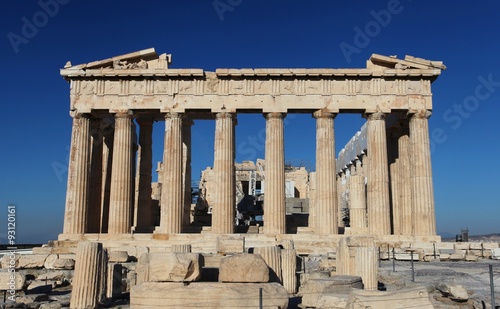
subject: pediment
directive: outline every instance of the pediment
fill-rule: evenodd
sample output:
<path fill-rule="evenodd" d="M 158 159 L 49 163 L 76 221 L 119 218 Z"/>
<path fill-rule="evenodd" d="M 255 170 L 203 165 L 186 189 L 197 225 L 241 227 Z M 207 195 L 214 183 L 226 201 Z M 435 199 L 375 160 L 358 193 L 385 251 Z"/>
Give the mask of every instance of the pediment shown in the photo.
<path fill-rule="evenodd" d="M 153 47 L 143 50 L 116 56 L 102 60 L 93 61 L 85 64 L 73 65 L 68 61 L 63 69 L 91 70 L 110 69 L 119 70 L 124 69 L 128 70 L 133 69 L 168 69 L 168 64 L 171 63 L 171 54 L 164 54 L 158 55 Z"/>
<path fill-rule="evenodd" d="M 367 64 L 367 68 L 372 69 L 378 68 L 389 69 L 398 69 L 402 70 L 411 69 L 436 69 L 443 70 L 447 68 L 442 61 L 433 61 L 406 55 L 404 59 L 399 59 L 395 56 L 385 56 L 377 54 L 372 54 Z"/>

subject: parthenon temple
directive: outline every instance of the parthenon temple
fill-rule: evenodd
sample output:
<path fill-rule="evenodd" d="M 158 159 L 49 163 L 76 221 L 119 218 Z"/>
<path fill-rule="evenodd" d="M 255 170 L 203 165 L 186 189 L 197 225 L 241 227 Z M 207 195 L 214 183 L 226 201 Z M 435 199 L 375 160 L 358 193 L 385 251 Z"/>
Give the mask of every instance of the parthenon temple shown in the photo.
<path fill-rule="evenodd" d="M 344 235 L 368 235 L 384 241 L 439 241 L 436 231 L 428 120 L 432 110 L 431 84 L 446 67 L 440 62 L 408 56 L 402 59 L 374 54 L 366 61 L 366 68 L 332 69 L 287 68 L 283 69 L 217 69 L 213 72 L 196 69 L 170 69 L 171 54 L 160 54 L 151 48 L 81 65 L 66 64 L 60 73 L 70 84 L 70 113 L 73 121 L 63 234 L 59 234 L 59 241 L 91 239 L 107 242 L 114 240 L 161 241 L 182 239 L 193 244 L 222 235 L 235 234 L 236 201 L 235 194 L 235 136 L 238 113 L 262 114 L 266 121 L 265 147 L 263 223 L 258 232 L 262 239 L 292 239 L 306 247 L 311 241 L 336 242 Z M 314 192 L 309 192 L 309 220 L 293 234 L 287 234 L 284 141 L 284 118 L 293 113 L 309 114 L 316 119 L 316 159 L 314 176 Z M 215 123 L 213 178 L 215 183 L 210 225 L 195 233 L 191 227 L 191 127 L 200 119 L 213 119 Z M 152 162 L 153 128 L 164 130 L 163 162 L 159 177 L 161 181 L 158 224 L 153 221 Z M 336 157 L 335 130 L 334 119 L 341 113 L 357 113 L 366 118 L 366 123 Z M 341 208 L 349 209 L 349 222 L 342 224 Z"/>

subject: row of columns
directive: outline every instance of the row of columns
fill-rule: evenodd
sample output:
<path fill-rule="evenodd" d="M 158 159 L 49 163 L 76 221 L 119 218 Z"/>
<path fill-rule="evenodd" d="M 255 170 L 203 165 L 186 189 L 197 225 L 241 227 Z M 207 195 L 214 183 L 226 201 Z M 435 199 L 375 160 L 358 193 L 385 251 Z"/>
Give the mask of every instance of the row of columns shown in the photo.
<path fill-rule="evenodd" d="M 431 113 L 425 110 L 410 115 L 401 122 L 407 126 L 396 128 L 395 132 L 386 132 L 385 113 L 374 113 L 367 116 L 367 155 L 363 155 L 362 160 L 356 160 L 348 171 L 339 174 L 339 182 L 344 182 L 343 191 L 339 192 L 339 196 L 348 192 L 350 223 L 351 230 L 355 233 L 368 231 L 368 235 L 406 235 L 427 236 L 436 234 L 434 203 L 428 122 Z M 347 181 L 345 173 L 350 174 Z"/>
<path fill-rule="evenodd" d="M 74 114 L 64 229 L 64 234 L 79 234 L 93 232 L 106 232 L 112 234 L 129 233 L 134 220 L 132 206 L 134 202 L 134 143 L 135 131 L 132 111 L 115 113 L 114 133 L 98 137 L 92 134 L 90 116 L 85 114 Z M 435 235 L 435 225 L 429 140 L 427 118 L 431 115 L 426 111 L 412 115 L 409 124 L 410 138 L 400 137 L 399 162 L 391 166 L 392 184 L 409 183 L 411 187 L 411 209 L 404 207 L 398 192 L 408 192 L 402 185 L 392 189 L 392 215 L 397 214 L 397 219 L 411 217 L 412 235 Z M 190 128 L 192 122 L 179 113 L 166 113 L 164 143 L 160 224 L 155 231 L 162 234 L 180 233 L 189 222 L 190 188 Z M 361 178 L 351 182 L 353 195 L 355 219 L 350 223 L 357 226 L 367 225 L 370 235 L 390 235 L 395 227 L 403 232 L 406 224 L 391 222 L 391 203 L 385 113 L 372 113 L 367 119 L 368 159 L 365 175 L 368 179 L 366 197 L 367 219 L 360 218 L 361 209 L 365 208 L 361 190 Z M 310 224 L 318 234 L 337 234 L 339 225 L 339 203 L 337 195 L 335 156 L 334 121 L 336 114 L 321 110 L 312 114 L 316 121 L 316 181 L 314 214 Z M 235 113 L 220 112 L 215 115 L 216 122 L 214 152 L 214 168 L 216 187 L 212 219 L 212 233 L 223 234 L 234 232 L 235 193 Z M 264 234 L 286 234 L 284 155 L 284 113 L 266 113 L 265 177 L 266 181 Z M 140 126 L 138 168 L 138 205 L 135 230 L 139 232 L 151 232 L 152 128 L 153 118 L 141 117 L 137 121 Z M 411 177 L 410 182 L 396 177 Z M 401 158 L 405 151 L 412 157 Z M 102 173 L 92 173 L 100 169 Z"/>

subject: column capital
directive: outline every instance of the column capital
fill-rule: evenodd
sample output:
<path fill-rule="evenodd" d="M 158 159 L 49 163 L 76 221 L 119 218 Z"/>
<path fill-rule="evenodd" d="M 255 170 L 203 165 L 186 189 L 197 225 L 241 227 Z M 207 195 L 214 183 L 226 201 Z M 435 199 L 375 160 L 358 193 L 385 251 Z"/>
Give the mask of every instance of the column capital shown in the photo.
<path fill-rule="evenodd" d="M 263 116 L 267 119 L 284 119 L 286 117 L 286 113 L 272 112 L 268 113 L 263 114 Z"/>
<path fill-rule="evenodd" d="M 134 115 L 132 110 L 116 110 L 118 111 L 114 111 L 114 117 L 117 118 L 127 118 L 131 119 L 135 116 Z"/>
<path fill-rule="evenodd" d="M 408 111 L 407 116 L 408 118 L 413 119 L 411 118 L 428 119 L 432 115 L 432 111 L 423 109 L 424 110 L 412 111 Z"/>
<path fill-rule="evenodd" d="M 176 118 L 182 119 L 184 118 L 184 114 L 175 112 L 168 112 L 164 114 L 165 119 L 169 119 Z"/>
<path fill-rule="evenodd" d="M 216 120 L 217 119 L 230 118 L 236 118 L 236 117 L 235 113 L 225 112 L 219 112 L 215 113 L 215 115 Z"/>
<path fill-rule="evenodd" d="M 333 113 L 325 110 L 318 110 L 313 113 L 312 116 L 317 119 L 322 118 L 330 118 L 334 119 L 337 115 L 337 113 Z"/>
<path fill-rule="evenodd" d="M 70 117 L 71 117 L 75 119 L 86 118 L 90 118 L 91 116 L 91 114 L 89 113 L 81 113 L 75 110 L 70 111 Z"/>
<path fill-rule="evenodd" d="M 378 112 L 369 113 L 365 113 L 364 116 L 366 118 L 369 120 L 385 120 L 387 114 L 380 111 L 376 111 Z"/>

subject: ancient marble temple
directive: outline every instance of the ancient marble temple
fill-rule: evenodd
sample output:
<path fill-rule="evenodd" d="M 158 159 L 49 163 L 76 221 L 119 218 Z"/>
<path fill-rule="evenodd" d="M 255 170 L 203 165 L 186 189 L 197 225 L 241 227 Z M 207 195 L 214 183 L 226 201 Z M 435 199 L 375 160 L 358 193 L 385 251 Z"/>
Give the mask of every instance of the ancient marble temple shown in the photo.
<path fill-rule="evenodd" d="M 218 69 L 213 72 L 196 69 L 170 69 L 171 55 L 157 54 L 153 48 L 75 66 L 68 62 L 60 73 L 70 84 L 70 114 L 73 119 L 69 168 L 63 233 L 58 239 L 74 239 L 87 234 L 108 234 L 117 236 L 134 232 L 160 236 L 185 233 L 189 225 L 190 190 L 191 176 L 190 166 L 191 130 L 197 119 L 213 119 L 215 124 L 214 159 L 213 168 L 218 185 L 215 193 L 211 227 L 206 233 L 218 235 L 234 233 L 235 201 L 235 135 L 238 112 L 261 114 L 266 119 L 264 235 L 281 235 L 286 233 L 284 158 L 284 119 L 290 113 L 307 113 L 316 119 L 316 153 L 315 192 L 310 207 L 308 226 L 303 232 L 318 235 L 356 234 L 371 235 L 436 236 L 436 231 L 428 120 L 432 109 L 431 84 L 446 67 L 440 62 L 407 56 L 403 59 L 373 54 L 367 62 L 366 68 L 350 69 L 312 69 L 294 68 L 272 69 Z M 164 143 L 159 226 L 152 221 L 152 129 L 164 131 Z M 334 119 L 341 113 L 358 113 L 367 119 L 361 134 L 345 147 L 337 161 L 335 156 Z M 349 228 L 340 230 L 339 209 L 347 204 L 350 214 Z"/>

